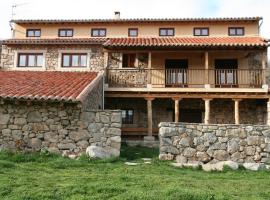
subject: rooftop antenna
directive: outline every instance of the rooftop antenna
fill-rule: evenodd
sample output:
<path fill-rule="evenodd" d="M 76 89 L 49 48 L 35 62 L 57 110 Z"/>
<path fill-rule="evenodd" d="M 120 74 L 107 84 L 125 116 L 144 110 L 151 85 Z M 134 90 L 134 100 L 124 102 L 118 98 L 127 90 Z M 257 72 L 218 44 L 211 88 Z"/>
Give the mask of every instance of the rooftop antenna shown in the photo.
<path fill-rule="evenodd" d="M 20 4 L 16 3 L 14 3 L 12 4 L 11 13 L 11 21 L 9 23 L 11 30 L 12 38 L 14 35 L 14 31 L 13 22 L 12 22 L 14 18 L 14 17 L 16 14 L 16 8 L 22 6 L 29 4 L 27 3 L 18 3 Z"/>

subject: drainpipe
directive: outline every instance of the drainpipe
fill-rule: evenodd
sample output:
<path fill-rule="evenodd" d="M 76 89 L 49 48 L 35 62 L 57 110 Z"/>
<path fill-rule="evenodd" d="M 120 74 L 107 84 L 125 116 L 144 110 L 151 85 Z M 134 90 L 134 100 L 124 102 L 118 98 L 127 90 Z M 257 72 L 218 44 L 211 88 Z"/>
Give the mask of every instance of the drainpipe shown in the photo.
<path fill-rule="evenodd" d="M 263 19 L 260 19 L 258 29 L 258 31 L 259 35 L 261 31 L 261 27 L 263 23 Z"/>

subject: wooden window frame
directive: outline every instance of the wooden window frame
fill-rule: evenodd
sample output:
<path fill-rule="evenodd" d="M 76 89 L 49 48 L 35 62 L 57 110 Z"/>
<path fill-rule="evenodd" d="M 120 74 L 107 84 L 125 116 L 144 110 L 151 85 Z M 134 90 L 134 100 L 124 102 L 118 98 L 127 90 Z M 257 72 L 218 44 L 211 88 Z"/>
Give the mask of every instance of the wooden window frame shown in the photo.
<path fill-rule="evenodd" d="M 175 28 L 159 28 L 159 36 L 164 37 L 171 37 L 175 36 Z M 166 30 L 166 35 L 161 35 L 161 30 Z M 168 35 L 168 30 L 172 30 L 173 31 L 173 35 Z"/>
<path fill-rule="evenodd" d="M 128 36 L 131 37 L 138 37 L 138 28 L 128 28 Z M 134 36 L 129 33 L 132 31 L 136 31 L 136 35 Z"/>
<path fill-rule="evenodd" d="M 194 27 L 193 30 L 193 36 L 209 36 L 209 27 Z M 202 32 L 203 29 L 207 30 L 207 35 L 203 35 Z M 198 35 L 196 35 L 196 30 L 200 30 L 200 34 Z"/>
<path fill-rule="evenodd" d="M 92 28 L 91 31 L 91 37 L 106 37 L 107 35 L 107 29 L 105 28 Z M 105 35 L 103 36 L 100 35 L 100 31 L 105 31 Z M 95 31 L 98 31 L 98 35 L 96 36 L 93 35 L 94 30 Z"/>
<path fill-rule="evenodd" d="M 61 67 L 64 68 L 86 68 L 87 66 L 87 53 L 62 53 L 61 58 Z M 78 63 L 79 61 L 79 65 L 77 66 L 72 66 L 72 61 L 73 57 L 72 59 L 73 56 L 79 56 Z M 67 55 L 69 56 L 69 66 L 64 66 L 64 56 L 68 56 Z M 86 64 L 85 66 L 81 66 L 81 56 L 86 56 Z"/>
<path fill-rule="evenodd" d="M 123 124 L 134 124 L 134 109 L 120 109 L 122 110 L 121 115 L 121 119 Z M 129 111 L 133 111 L 132 112 L 131 118 L 127 117 L 129 116 L 128 113 Z M 124 110 L 125 114 L 125 118 L 122 117 L 122 113 Z M 123 120 L 124 119 L 126 120 Z"/>
<path fill-rule="evenodd" d="M 228 35 L 231 36 L 244 36 L 245 34 L 245 27 L 228 27 Z M 244 34 L 239 35 L 241 34 L 237 34 L 237 29 L 242 29 L 243 33 Z M 235 29 L 236 30 L 236 34 L 231 34 L 230 31 L 231 29 Z"/>
<path fill-rule="evenodd" d="M 43 67 L 43 65 L 39 66 L 37 64 L 37 56 L 43 56 L 43 60 L 44 58 L 44 54 L 42 53 L 18 53 L 17 63 L 17 67 L 22 68 L 32 68 L 30 67 L 36 68 Z M 35 65 L 33 66 L 29 66 L 29 56 L 35 56 Z M 26 63 L 25 61 L 26 65 L 24 66 L 20 66 L 20 56 L 26 56 Z"/>
<path fill-rule="evenodd" d="M 69 28 L 65 28 L 63 29 L 58 29 L 58 37 L 73 37 L 74 31 L 74 29 Z M 71 36 L 67 36 L 67 32 L 70 31 L 72 32 L 72 35 Z M 65 31 L 65 35 L 63 36 L 61 36 L 61 31 Z"/>
<path fill-rule="evenodd" d="M 41 37 L 41 29 L 27 29 L 26 32 L 26 37 Z M 29 36 L 29 32 L 32 31 L 34 32 L 34 36 Z M 38 31 L 39 31 L 40 35 L 39 33 L 39 36 L 35 36 L 35 32 Z"/>
<path fill-rule="evenodd" d="M 124 69 L 129 68 L 133 69 L 137 67 L 135 65 L 136 59 L 136 53 L 123 53 L 122 56 L 122 68 L 126 68 Z M 133 55 L 134 56 L 135 54 L 134 67 L 131 67 L 130 62 L 131 64 L 130 59 L 130 55 Z M 124 63 L 123 64 L 124 60 L 124 55 L 128 55 L 129 56 L 128 59 L 128 66 L 123 65 Z"/>

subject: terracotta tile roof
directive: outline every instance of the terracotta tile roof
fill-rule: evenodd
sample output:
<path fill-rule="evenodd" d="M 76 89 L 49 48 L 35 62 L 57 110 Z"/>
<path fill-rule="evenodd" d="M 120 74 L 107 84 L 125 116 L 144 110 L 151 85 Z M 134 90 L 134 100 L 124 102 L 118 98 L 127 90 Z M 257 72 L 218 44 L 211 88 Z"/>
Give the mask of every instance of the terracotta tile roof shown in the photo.
<path fill-rule="evenodd" d="M 1 42 L 5 45 L 6 44 L 53 44 L 51 45 L 56 44 L 102 44 L 108 39 L 104 38 L 56 38 L 46 39 L 29 38 L 25 39 L 10 39 L 4 40 Z"/>
<path fill-rule="evenodd" d="M 256 46 L 261 47 L 268 46 L 268 42 L 264 39 L 259 37 L 157 37 L 155 38 L 112 38 L 103 44 L 103 46 L 108 48 L 111 47 L 251 47 Z"/>
<path fill-rule="evenodd" d="M 262 17 L 221 17 L 217 18 L 144 18 L 116 19 L 18 19 L 10 21 L 19 24 L 31 24 L 58 23 L 128 23 L 133 22 L 137 23 L 144 22 L 196 22 L 203 22 L 228 21 L 242 21 L 240 22 L 247 21 L 258 21 L 262 19 Z"/>
<path fill-rule="evenodd" d="M 56 101 L 75 102 L 79 102 L 84 94 L 83 94 L 98 75 L 97 73 L 93 72 L 50 72 L 20 71 L 0 71 L 0 98 L 7 99 L 30 100 L 43 100 Z"/>

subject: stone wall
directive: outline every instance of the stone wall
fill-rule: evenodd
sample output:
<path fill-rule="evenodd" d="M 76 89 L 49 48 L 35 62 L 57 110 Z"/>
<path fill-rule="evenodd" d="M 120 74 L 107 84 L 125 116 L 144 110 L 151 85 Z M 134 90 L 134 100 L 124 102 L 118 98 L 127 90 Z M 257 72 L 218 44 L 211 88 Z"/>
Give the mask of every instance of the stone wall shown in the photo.
<path fill-rule="evenodd" d="M 11 46 L 3 45 L 2 53 L 1 55 L 1 59 L 2 67 L 6 70 L 14 69 L 14 65 L 16 57 L 16 52 L 20 52 L 33 50 L 33 52 L 38 50 L 43 51 L 45 51 L 45 69 L 48 70 L 56 70 L 60 65 L 61 60 L 60 56 L 61 52 L 68 50 L 68 52 L 73 52 L 70 50 L 74 50 L 74 52 L 79 51 L 90 53 L 90 60 L 87 67 L 90 71 L 99 71 L 103 69 L 104 69 L 104 58 L 103 54 L 102 47 L 97 45 L 13 45 Z"/>
<path fill-rule="evenodd" d="M 199 124 L 177 123 L 169 123 L 165 122 L 159 124 L 160 150 L 160 159 L 169 160 L 175 159 L 179 162 L 184 163 L 198 161 L 204 163 L 212 163 L 229 160 L 241 163 L 250 163 L 254 162 L 259 163 L 270 163 L 270 127 L 262 125 L 211 125 Z"/>
<path fill-rule="evenodd" d="M 51 152 L 64 154 L 68 155 L 72 154 L 77 155 L 84 153 L 88 146 L 93 145 L 115 150 L 120 151 L 121 135 L 121 111 L 111 110 L 82 111 L 81 107 L 76 104 L 45 103 L 33 103 L 30 105 L 25 102 L 16 103 L 8 101 L 5 101 L 5 103 L 0 105 L 0 149 L 6 149 L 14 151 L 32 151 L 47 150 Z"/>

